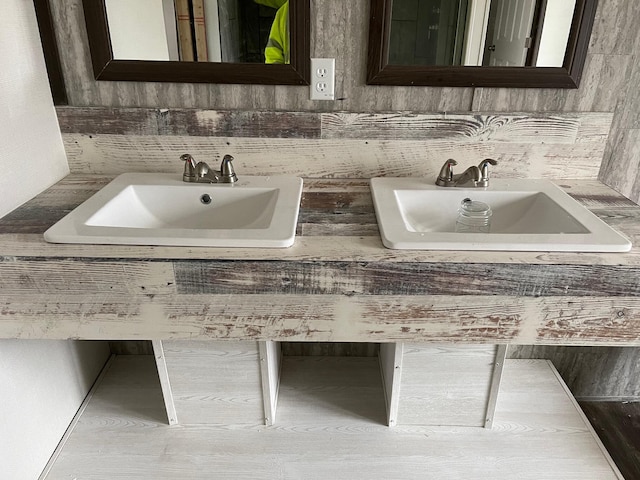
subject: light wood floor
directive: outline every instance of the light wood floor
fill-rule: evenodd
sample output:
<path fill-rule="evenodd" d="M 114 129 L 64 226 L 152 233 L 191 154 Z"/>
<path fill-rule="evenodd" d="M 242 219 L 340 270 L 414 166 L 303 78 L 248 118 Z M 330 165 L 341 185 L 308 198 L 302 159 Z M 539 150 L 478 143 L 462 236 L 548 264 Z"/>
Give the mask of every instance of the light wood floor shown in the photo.
<path fill-rule="evenodd" d="M 511 360 L 507 362 L 493 431 L 474 427 L 384 427 L 384 400 L 378 371 L 375 358 L 337 361 L 329 358 L 330 368 L 319 369 L 334 374 L 337 382 L 331 384 L 314 374 L 321 359 L 285 358 L 276 425 L 271 427 L 190 425 L 167 426 L 153 356 L 118 356 L 114 361 L 74 428 L 47 475 L 46 480 L 133 479 L 265 479 L 271 480 L 380 479 L 554 479 L 599 480 L 620 478 L 600 448 L 597 440 L 547 362 L 540 360 Z"/>

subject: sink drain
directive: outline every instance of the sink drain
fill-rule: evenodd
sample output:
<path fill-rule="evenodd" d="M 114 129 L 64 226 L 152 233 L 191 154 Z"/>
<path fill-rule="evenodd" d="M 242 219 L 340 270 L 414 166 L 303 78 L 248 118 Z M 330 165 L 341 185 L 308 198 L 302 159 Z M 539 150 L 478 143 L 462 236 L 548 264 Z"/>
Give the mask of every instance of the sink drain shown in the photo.
<path fill-rule="evenodd" d="M 210 204 L 212 201 L 212 199 L 210 195 L 208 194 L 203 194 L 200 198 L 201 203 L 205 204 L 206 205 Z"/>

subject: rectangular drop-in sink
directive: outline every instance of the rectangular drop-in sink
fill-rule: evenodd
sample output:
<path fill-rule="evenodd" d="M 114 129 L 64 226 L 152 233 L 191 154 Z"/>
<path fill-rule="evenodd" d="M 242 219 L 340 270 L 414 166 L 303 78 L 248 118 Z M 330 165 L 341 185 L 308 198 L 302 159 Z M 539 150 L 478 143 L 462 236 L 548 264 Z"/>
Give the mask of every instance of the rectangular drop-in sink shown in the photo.
<path fill-rule="evenodd" d="M 428 183 L 426 179 L 402 178 L 373 178 L 370 183 L 379 227 L 383 243 L 386 247 L 395 249 L 454 250 L 558 251 L 593 252 L 621 252 L 630 250 L 631 242 L 614 230 L 552 183 L 546 180 L 492 179 L 489 188 L 468 188 L 442 187 Z M 490 206 L 492 211 L 489 233 L 456 233 L 456 222 L 459 207 L 464 198 L 484 202 Z"/>
<path fill-rule="evenodd" d="M 121 175 L 45 232 L 45 240 L 56 243 L 155 245 L 234 247 L 289 247 L 294 241 L 302 188 L 302 178 L 279 176 L 270 177 L 244 176 L 232 184 L 184 183 L 177 174 L 157 174 L 129 173 Z"/>

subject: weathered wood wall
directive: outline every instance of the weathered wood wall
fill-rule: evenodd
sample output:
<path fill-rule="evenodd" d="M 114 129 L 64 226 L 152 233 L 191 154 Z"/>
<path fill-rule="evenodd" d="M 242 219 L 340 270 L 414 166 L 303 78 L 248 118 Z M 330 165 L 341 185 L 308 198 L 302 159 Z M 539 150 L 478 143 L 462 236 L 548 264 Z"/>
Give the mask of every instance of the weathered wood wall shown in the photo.
<path fill-rule="evenodd" d="M 612 113 L 472 114 L 378 114 L 298 112 L 223 111 L 192 109 L 163 109 L 84 107 L 58 107 L 58 114 L 71 170 L 78 173 L 117 174 L 130 171 L 181 172 L 180 154 L 189 152 L 198 160 L 214 161 L 226 153 L 234 155 L 238 174 L 269 175 L 287 173 L 306 177 L 359 178 L 418 175 L 435 178 L 445 160 L 451 157 L 459 160 L 461 169 L 488 157 L 495 158 L 499 163 L 493 170 L 492 175 L 513 178 L 555 178 L 596 179 L 612 118 Z"/>
<path fill-rule="evenodd" d="M 510 346 L 508 350 L 508 358 L 542 358 L 551 360 L 575 396 L 581 399 L 592 399 L 599 400 L 604 398 L 633 399 L 640 398 L 640 384 L 637 379 L 640 371 L 640 348 L 610 347 L 560 347 L 538 346 Z"/>
<path fill-rule="evenodd" d="M 626 84 L 625 94 L 619 102 L 615 112 L 614 122 L 603 160 L 600 179 L 605 183 L 634 201 L 640 203 L 640 52 L 640 34 L 636 38 L 635 46 L 631 43 L 626 47 L 633 48 L 632 71 Z M 640 10 L 640 2 L 634 2 L 636 10 Z"/>
<path fill-rule="evenodd" d="M 493 89 L 365 86 L 365 80 L 370 0 L 311 0 L 311 57 L 336 57 L 336 101 L 313 102 L 309 100 L 308 87 L 145 83 L 123 82 L 94 82 L 80 0 L 52 0 L 57 33 L 62 55 L 63 69 L 69 92 L 70 106 L 140 106 L 261 110 L 370 112 L 407 110 L 421 112 L 446 111 L 584 111 L 613 112 L 625 92 L 631 71 L 640 10 L 637 0 L 600 0 L 581 87 L 577 90 Z"/>
<path fill-rule="evenodd" d="M 321 112 L 343 111 L 358 112 L 410 111 L 417 112 L 453 111 L 550 112 L 614 112 L 613 124 L 600 174 L 603 181 L 635 201 L 640 201 L 640 91 L 637 87 L 640 82 L 640 3 L 635 0 L 600 0 L 582 84 L 579 90 L 495 89 L 409 87 L 373 87 L 365 85 L 366 53 L 369 0 L 312 0 L 312 56 L 335 57 L 337 71 L 336 102 L 310 102 L 306 87 L 215 85 L 109 82 L 97 82 L 93 80 L 80 0 L 53 0 L 53 10 L 71 106 L 142 107 L 304 111 Z M 152 151 L 152 161 L 158 160 L 157 147 L 160 140 L 141 133 L 124 136 L 94 136 L 77 132 L 64 135 L 70 161 L 78 169 L 96 170 L 104 158 L 117 161 L 111 172 L 123 166 L 127 151 L 137 154 Z M 362 176 L 381 165 L 379 160 L 398 150 L 396 141 L 380 140 L 375 142 L 355 141 L 352 146 L 363 151 L 356 158 L 346 157 L 354 165 L 365 165 Z M 593 368 L 580 368 L 582 355 L 573 350 L 555 348 L 547 354 L 565 356 L 565 378 L 584 374 L 586 378 Z M 404 151 L 398 158 L 412 165 L 425 153 L 424 145 L 401 145 Z M 631 358 L 637 358 L 637 350 L 626 348 L 610 371 L 624 371 Z M 203 154 L 227 147 L 238 148 L 233 141 L 231 145 L 203 142 Z M 193 138 L 186 146 L 181 135 L 166 140 L 178 151 L 187 146 L 192 147 Z M 612 351 L 599 350 L 602 362 L 611 358 Z M 291 151 L 297 148 L 286 141 L 277 148 Z M 259 143 L 245 147 L 256 152 L 265 146 Z M 621 380 L 612 374 L 610 386 Z M 370 157 L 372 151 L 380 151 L 380 157 Z M 331 149 L 326 149 L 325 157 L 332 157 Z M 395 169 L 381 172 L 395 175 Z M 166 167 L 172 156 L 167 154 Z M 73 108 L 66 114 L 74 116 Z M 78 119 L 84 114 L 78 110 Z"/>

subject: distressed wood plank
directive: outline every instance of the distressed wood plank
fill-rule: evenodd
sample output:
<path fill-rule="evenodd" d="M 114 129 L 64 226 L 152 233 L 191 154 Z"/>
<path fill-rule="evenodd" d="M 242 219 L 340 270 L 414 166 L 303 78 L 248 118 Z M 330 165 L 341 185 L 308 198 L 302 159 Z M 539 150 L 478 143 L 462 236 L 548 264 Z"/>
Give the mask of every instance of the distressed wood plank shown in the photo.
<path fill-rule="evenodd" d="M 296 235 L 319 236 L 356 236 L 360 237 L 367 236 L 379 236 L 379 231 L 377 223 L 366 224 L 362 225 L 352 225 L 346 226 L 343 224 L 314 224 L 302 223 L 298 222 L 299 230 Z"/>
<path fill-rule="evenodd" d="M 545 143 L 561 144 L 566 143 L 573 144 L 584 138 L 595 139 L 601 142 L 605 141 L 611 124 L 612 114 L 568 114 L 564 115 L 506 114 L 418 114 L 396 113 L 385 114 L 323 113 L 322 118 L 322 138 L 327 139 L 343 138 L 360 139 L 414 140 L 433 139 L 450 139 L 460 141 L 526 143 L 540 144 Z M 580 129 L 583 121 L 587 124 L 588 128 Z"/>
<path fill-rule="evenodd" d="M 108 245 L 54 244 L 45 242 L 41 234 L 0 234 L 1 251 L 0 260 L 10 262 L 20 259 L 35 258 L 45 261 L 49 258 L 109 259 L 192 260 L 261 260 L 370 262 L 381 261 L 392 263 L 414 262 L 425 263 L 453 263 L 474 264 L 479 263 L 494 264 L 606 265 L 640 266 L 640 248 L 636 246 L 628 253 L 519 252 L 459 251 L 393 250 L 384 248 L 379 236 L 331 236 L 329 242 L 326 236 L 297 237 L 294 246 L 284 249 L 175 247 Z M 631 234 L 632 242 L 638 243 Z"/>
<path fill-rule="evenodd" d="M 383 342 L 412 341 L 435 343 L 511 343 L 515 344 L 640 346 L 640 299 L 636 297 L 469 297 L 462 305 L 458 296 L 403 297 L 399 296 L 285 295 L 272 296 L 267 303 L 263 295 L 168 295 L 144 296 L 94 294 L 78 296 L 61 294 L 52 299 L 51 295 L 8 296 L 3 293 L 0 297 L 0 334 L 1 338 L 98 339 L 193 339 L 301 341 Z"/>
<path fill-rule="evenodd" d="M 164 262 L 114 261 L 92 261 L 88 262 L 74 259 L 41 261 L 35 259 L 27 262 L 7 261 L 0 261 L 0 290 L 9 295 L 49 294 L 54 296 L 61 293 L 82 295 L 91 292 L 102 292 L 109 295 L 126 294 L 163 295 L 176 293 L 176 283 L 172 264 Z"/>
<path fill-rule="evenodd" d="M 167 172 L 182 173 L 180 155 L 189 152 L 197 159 L 214 162 L 227 153 L 235 156 L 237 175 L 277 175 L 288 174 L 307 177 L 342 178 L 386 176 L 423 176 L 435 179 L 445 159 L 452 158 L 459 160 L 461 165 L 477 164 L 484 158 L 493 157 L 501 163 L 494 169 L 495 176 L 509 178 L 554 178 L 597 179 L 606 142 L 554 143 L 525 143 L 498 141 L 471 142 L 467 140 L 446 139 L 390 140 L 316 139 L 301 140 L 272 138 L 168 136 L 108 135 L 62 134 L 70 168 L 73 173 L 111 175 L 127 172 Z"/>
<path fill-rule="evenodd" d="M 56 109 L 62 133 L 129 135 L 170 135 L 233 137 L 297 138 L 301 139 L 320 138 L 321 119 L 320 114 L 309 112 L 241 111 L 223 111 L 174 108 L 170 109 L 75 107 L 64 107 L 60 106 Z"/>
<path fill-rule="evenodd" d="M 528 296 L 640 296 L 640 269 L 634 267 L 587 265 L 581 266 L 561 265 L 467 264 L 351 262 L 250 262 L 200 262 L 176 261 L 174 264 L 177 292 L 181 294 L 199 294 L 326 295 L 462 295 L 495 295 L 523 297 Z"/>
<path fill-rule="evenodd" d="M 450 139 L 456 141 L 571 144 L 582 142 L 605 142 L 611 125 L 612 113 L 524 114 L 469 114 L 349 113 L 277 112 L 251 111 L 220 111 L 200 109 L 164 109 L 77 107 L 56 107 L 62 134 L 155 136 L 159 135 L 278 138 L 298 138 L 398 140 Z"/>

